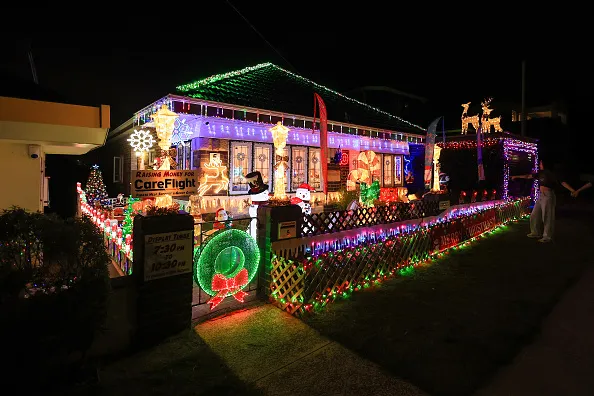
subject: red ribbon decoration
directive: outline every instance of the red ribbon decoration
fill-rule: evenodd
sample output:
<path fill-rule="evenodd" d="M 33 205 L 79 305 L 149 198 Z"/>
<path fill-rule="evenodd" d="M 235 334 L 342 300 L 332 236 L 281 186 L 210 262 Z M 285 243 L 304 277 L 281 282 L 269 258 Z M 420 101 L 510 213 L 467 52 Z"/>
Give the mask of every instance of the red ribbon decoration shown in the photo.
<path fill-rule="evenodd" d="M 312 128 L 315 132 L 316 122 L 316 112 L 317 106 L 319 107 L 320 127 L 320 157 L 322 173 L 322 189 L 325 195 L 327 192 L 327 176 L 328 166 L 327 162 L 328 150 L 327 127 L 327 113 L 326 106 L 321 96 L 314 92 L 314 114 Z"/>
<path fill-rule="evenodd" d="M 247 269 L 243 268 L 234 278 L 227 278 L 221 274 L 216 274 L 213 278 L 211 288 L 218 293 L 207 302 L 211 305 L 211 310 L 213 309 L 224 300 L 227 295 L 230 294 L 239 302 L 244 302 L 244 297 L 248 294 L 240 289 L 247 285 L 249 278 Z"/>

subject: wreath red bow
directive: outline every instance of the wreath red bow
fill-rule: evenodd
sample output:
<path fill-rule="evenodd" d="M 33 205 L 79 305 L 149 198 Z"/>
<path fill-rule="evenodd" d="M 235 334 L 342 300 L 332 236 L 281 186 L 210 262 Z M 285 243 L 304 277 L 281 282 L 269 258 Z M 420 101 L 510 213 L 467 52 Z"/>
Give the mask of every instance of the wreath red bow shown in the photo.
<path fill-rule="evenodd" d="M 211 305 L 211 310 L 221 303 L 228 294 L 231 294 L 238 302 L 244 302 L 244 298 L 248 294 L 240 289 L 247 285 L 249 277 L 247 269 L 243 268 L 235 277 L 228 278 L 221 274 L 217 274 L 213 277 L 212 284 L 212 290 L 218 293 L 207 302 Z"/>

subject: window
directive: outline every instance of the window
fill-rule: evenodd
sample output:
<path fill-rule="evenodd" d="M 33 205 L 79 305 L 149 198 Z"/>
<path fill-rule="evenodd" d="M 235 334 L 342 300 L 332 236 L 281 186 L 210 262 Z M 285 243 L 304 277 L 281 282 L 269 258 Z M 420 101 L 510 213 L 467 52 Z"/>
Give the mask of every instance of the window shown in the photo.
<path fill-rule="evenodd" d="M 291 172 L 290 149 L 287 147 L 285 147 L 282 152 L 282 158 L 287 159 L 286 164 L 285 176 L 286 180 L 286 187 L 285 192 L 290 192 L 290 186 L 291 188 L 290 179 Z M 273 179 L 272 185 L 269 186 L 272 193 L 274 189 L 275 172 L 273 167 L 272 177 Z M 274 164 L 276 164 L 276 155 L 274 149 L 272 151 L 274 159 Z"/>
<path fill-rule="evenodd" d="M 254 163 L 253 167 L 254 171 L 258 171 L 261 173 L 264 183 L 269 185 L 269 188 L 272 189 L 271 183 L 272 179 L 272 146 L 270 145 L 256 144 L 254 147 Z"/>
<path fill-rule="evenodd" d="M 308 169 L 309 167 L 308 176 L 308 184 L 313 188 L 317 190 L 321 189 L 321 165 L 320 156 L 321 152 L 320 149 L 310 148 L 309 150 L 309 154 Z"/>
<path fill-rule="evenodd" d="M 288 147 L 283 148 L 283 158 L 288 159 L 287 164 L 287 168 L 285 172 L 286 182 L 286 192 L 289 192 L 291 189 L 291 168 L 290 151 Z"/>
<path fill-rule="evenodd" d="M 119 157 L 113 157 L 113 182 L 116 183 L 122 183 L 123 165 L 122 157 L 117 156 Z"/>
<path fill-rule="evenodd" d="M 184 168 L 182 169 L 190 169 L 192 168 L 191 164 L 192 156 L 191 141 L 187 141 L 185 146 L 184 149 L 185 149 L 184 156 Z"/>
<path fill-rule="evenodd" d="M 232 142 L 230 151 L 231 159 L 230 161 L 231 165 L 231 187 L 230 194 L 245 194 L 249 191 L 249 186 L 244 178 L 245 175 L 251 172 L 251 154 L 252 144 L 245 142 Z"/>
<path fill-rule="evenodd" d="M 43 205 L 44 207 L 49 206 L 49 183 L 50 177 L 44 177 L 43 180 L 44 181 L 43 188 L 43 198 L 42 196 L 43 201 Z"/>
<path fill-rule="evenodd" d="M 388 154 L 384 154 L 383 157 L 383 186 L 386 187 L 392 187 L 393 185 L 393 168 L 394 170 L 393 161 L 393 156 Z"/>
<path fill-rule="evenodd" d="M 306 182 L 306 169 L 307 149 L 304 147 L 291 147 L 291 175 L 290 182 L 292 191 L 296 190 L 300 184 Z"/>
<path fill-rule="evenodd" d="M 148 152 L 148 166 L 152 166 L 151 167 L 154 165 L 156 158 L 156 150 L 153 149 Z"/>
<path fill-rule="evenodd" d="M 290 180 L 291 171 L 290 151 L 288 147 L 285 147 L 283 150 L 282 155 L 284 159 L 287 159 L 286 164 L 285 176 L 286 180 L 286 187 L 285 192 L 289 192 L 291 187 Z M 274 191 L 274 181 L 270 187 L 270 191 Z M 276 164 L 276 154 L 273 154 L 275 158 L 274 160 Z M 273 178 L 275 176 L 273 171 Z"/>
<path fill-rule="evenodd" d="M 184 142 L 180 142 L 176 148 L 177 150 L 177 159 L 176 157 L 177 165 L 177 169 L 191 169 L 191 141 Z"/>
<path fill-rule="evenodd" d="M 394 186 L 403 186 L 404 182 L 403 169 L 403 156 L 401 155 L 395 155 L 394 158 Z"/>

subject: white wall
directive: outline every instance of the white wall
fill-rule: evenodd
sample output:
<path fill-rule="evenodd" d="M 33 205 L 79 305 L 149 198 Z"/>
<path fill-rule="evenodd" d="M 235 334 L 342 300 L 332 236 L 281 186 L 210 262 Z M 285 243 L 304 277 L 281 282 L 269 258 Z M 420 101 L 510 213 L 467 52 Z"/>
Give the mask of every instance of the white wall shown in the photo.
<path fill-rule="evenodd" d="M 42 199 L 44 175 L 44 167 L 45 155 L 42 150 L 39 158 L 35 159 L 30 158 L 29 153 L 28 144 L 16 143 L 7 143 L 0 140 L 0 210 L 8 209 L 12 206 L 18 206 L 30 211 L 43 211 L 43 205 Z"/>

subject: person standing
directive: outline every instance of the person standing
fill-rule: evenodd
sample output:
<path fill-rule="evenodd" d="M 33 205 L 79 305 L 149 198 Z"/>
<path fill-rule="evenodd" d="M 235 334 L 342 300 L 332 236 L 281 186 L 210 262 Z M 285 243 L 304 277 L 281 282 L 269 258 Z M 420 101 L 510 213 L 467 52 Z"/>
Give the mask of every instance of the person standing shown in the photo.
<path fill-rule="evenodd" d="M 552 241 L 555 219 L 555 215 L 556 197 L 554 189 L 560 184 L 574 195 L 575 191 L 568 183 L 560 179 L 551 171 L 545 168 L 542 159 L 539 163 L 539 171 L 534 174 L 512 176 L 512 180 L 521 179 L 537 179 L 539 183 L 540 195 L 534 206 L 533 210 L 530 217 L 530 232 L 527 237 L 534 238 L 539 238 L 539 242 L 543 243 L 547 243 Z"/>

